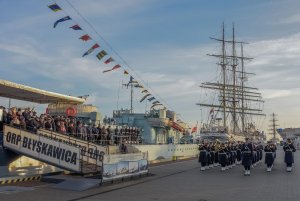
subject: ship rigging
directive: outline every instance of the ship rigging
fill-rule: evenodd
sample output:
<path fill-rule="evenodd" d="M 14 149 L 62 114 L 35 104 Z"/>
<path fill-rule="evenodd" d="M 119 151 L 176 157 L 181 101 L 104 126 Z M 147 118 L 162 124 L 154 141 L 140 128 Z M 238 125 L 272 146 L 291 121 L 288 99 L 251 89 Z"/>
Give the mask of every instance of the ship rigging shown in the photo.
<path fill-rule="evenodd" d="M 264 116 L 262 107 L 264 102 L 258 88 L 250 86 L 247 78 L 256 74 L 247 72 L 245 71 L 245 62 L 254 59 L 249 57 L 244 56 L 244 45 L 248 43 L 241 41 L 237 41 L 235 37 L 235 29 L 233 24 L 232 31 L 232 35 L 230 40 L 225 38 L 225 33 L 224 22 L 222 28 L 222 38 L 209 38 L 221 44 L 221 54 L 208 54 L 208 56 L 215 57 L 220 61 L 216 64 L 219 66 L 220 74 L 219 79 L 215 82 L 205 82 L 201 84 L 200 88 L 207 90 L 214 91 L 216 96 L 216 103 L 211 103 L 203 102 L 197 103 L 198 106 L 210 108 L 209 117 L 209 123 L 202 126 L 201 132 L 207 134 L 211 132 L 218 133 L 223 133 L 224 135 L 231 134 L 235 137 L 236 136 L 250 137 L 254 135 L 258 132 L 254 120 L 254 116 Z"/>

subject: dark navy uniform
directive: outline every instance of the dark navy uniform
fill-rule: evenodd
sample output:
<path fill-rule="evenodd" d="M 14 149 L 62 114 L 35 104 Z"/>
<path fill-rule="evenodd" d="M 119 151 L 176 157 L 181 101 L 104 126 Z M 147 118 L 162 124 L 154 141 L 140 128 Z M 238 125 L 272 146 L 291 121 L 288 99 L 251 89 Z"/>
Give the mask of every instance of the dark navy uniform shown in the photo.
<path fill-rule="evenodd" d="M 265 153 L 265 163 L 267 166 L 267 171 L 271 171 L 271 169 L 273 165 L 275 159 L 274 154 L 275 150 L 274 145 L 270 144 L 269 144 L 267 145 L 266 145 L 264 149 Z"/>
<path fill-rule="evenodd" d="M 288 140 L 288 141 L 284 146 L 283 148 L 285 152 L 285 162 L 287 167 L 287 171 L 291 171 L 292 169 L 292 163 L 294 163 L 293 151 L 294 153 L 296 150 L 293 144 L 293 143 Z"/>
<path fill-rule="evenodd" d="M 245 171 L 245 175 L 250 175 L 250 168 L 252 164 L 253 156 L 253 147 L 252 143 L 248 142 L 247 142 L 242 145 L 242 164 L 244 165 Z"/>
<path fill-rule="evenodd" d="M 236 160 L 237 158 L 237 163 L 240 164 L 242 159 L 242 153 L 241 148 L 242 150 L 242 146 L 243 145 L 239 144 L 237 146 L 236 154 L 237 152 Z"/>
<path fill-rule="evenodd" d="M 228 157 L 227 154 L 227 150 L 224 144 L 221 145 L 218 155 L 219 157 L 219 162 L 221 166 L 221 170 L 224 171 L 227 164 Z"/>
<path fill-rule="evenodd" d="M 200 151 L 199 156 L 199 160 L 198 160 L 201 164 L 201 170 L 205 170 L 205 168 L 207 164 L 207 146 L 203 144 L 200 144 L 198 150 Z"/>

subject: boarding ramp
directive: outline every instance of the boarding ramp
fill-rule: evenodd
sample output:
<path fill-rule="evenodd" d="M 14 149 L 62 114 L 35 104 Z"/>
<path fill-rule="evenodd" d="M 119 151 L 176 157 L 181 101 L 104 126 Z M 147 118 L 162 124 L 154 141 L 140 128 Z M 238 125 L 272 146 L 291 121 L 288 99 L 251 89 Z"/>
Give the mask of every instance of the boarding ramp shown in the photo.
<path fill-rule="evenodd" d="M 32 158 L 58 167 L 63 169 L 82 174 L 102 174 L 103 168 L 103 159 L 105 152 L 104 153 L 105 148 L 97 149 L 97 147 L 86 142 L 73 139 L 71 137 L 54 135 L 46 134 L 41 132 L 33 133 L 35 132 L 26 131 L 12 126 L 4 125 L 3 134 L 3 146 L 8 149 L 15 152 L 19 153 Z"/>
<path fill-rule="evenodd" d="M 107 153 L 107 147 L 88 141 L 76 138 L 76 137 L 69 135 L 67 135 L 52 131 L 41 128 L 37 130 L 38 134 L 47 138 L 53 139 L 62 142 L 76 146 L 80 148 L 83 156 L 83 160 L 93 164 L 97 164 L 100 156 L 102 156 Z"/>

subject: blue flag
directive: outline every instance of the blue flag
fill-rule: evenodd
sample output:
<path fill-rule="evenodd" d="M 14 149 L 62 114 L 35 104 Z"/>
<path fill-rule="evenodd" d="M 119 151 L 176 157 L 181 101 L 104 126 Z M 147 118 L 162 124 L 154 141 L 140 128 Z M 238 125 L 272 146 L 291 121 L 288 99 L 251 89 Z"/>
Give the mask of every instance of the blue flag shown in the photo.
<path fill-rule="evenodd" d="M 69 16 L 65 16 L 67 17 L 64 17 L 58 20 L 54 23 L 54 29 L 56 27 L 58 23 L 63 22 L 68 20 L 72 20 L 71 19 Z"/>
<path fill-rule="evenodd" d="M 62 10 L 56 3 L 48 6 L 52 11 L 56 12 Z"/>

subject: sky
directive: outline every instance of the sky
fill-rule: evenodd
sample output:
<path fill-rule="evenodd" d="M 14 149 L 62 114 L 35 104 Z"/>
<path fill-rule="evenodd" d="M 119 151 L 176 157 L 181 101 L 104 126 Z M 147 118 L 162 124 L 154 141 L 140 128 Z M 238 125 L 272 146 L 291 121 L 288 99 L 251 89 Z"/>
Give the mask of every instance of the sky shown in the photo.
<path fill-rule="evenodd" d="M 248 78 L 251 85 L 259 88 L 265 101 L 264 106 L 265 117 L 260 122 L 260 129 L 267 131 L 271 112 L 277 114 L 279 127 L 300 127 L 300 109 L 300 66 L 300 16 L 299 12 L 300 1 L 294 0 L 227 0 L 101 0 L 59 0 L 55 1 L 45 0 L 0 0 L 0 78 L 42 89 L 74 96 L 89 94 L 88 103 L 96 105 L 103 115 L 111 116 L 113 110 L 130 107 L 130 90 L 120 85 L 128 83 L 129 77 L 123 74 L 123 69 L 127 69 L 132 76 L 146 87 L 160 101 L 169 109 L 176 111 L 181 119 L 193 126 L 198 121 L 204 121 L 206 111 L 195 104 L 204 98 L 199 85 L 203 82 L 210 81 L 216 78 L 217 60 L 206 55 L 210 53 L 218 53 L 220 45 L 208 37 L 220 37 L 222 22 L 226 27 L 226 35 L 230 35 L 232 23 L 235 23 L 236 39 L 249 42 L 244 48 L 245 55 L 255 59 L 245 64 L 248 71 L 257 74 Z M 144 112 L 150 105 L 146 102 L 138 103 L 142 96 L 140 89 L 134 89 L 134 112 Z M 115 59 L 115 63 L 105 64 L 94 56 L 101 50 L 105 50 Z M 96 42 L 102 47 L 85 57 L 81 56 Z M 56 2 L 65 11 L 53 12 L 46 6 Z M 72 20 L 59 23 L 54 30 L 53 22 L 67 15 L 71 16 Z M 120 64 L 122 69 L 103 74 L 102 71 L 111 68 L 113 64 Z M 94 40 L 83 42 L 77 38 L 88 33 Z M 78 23 L 84 31 L 74 31 L 68 27 Z M 21 103 L 13 100 L 11 104 L 20 104 L 44 108 L 31 103 Z M 1 98 L 0 105 L 7 105 L 9 100 Z"/>

